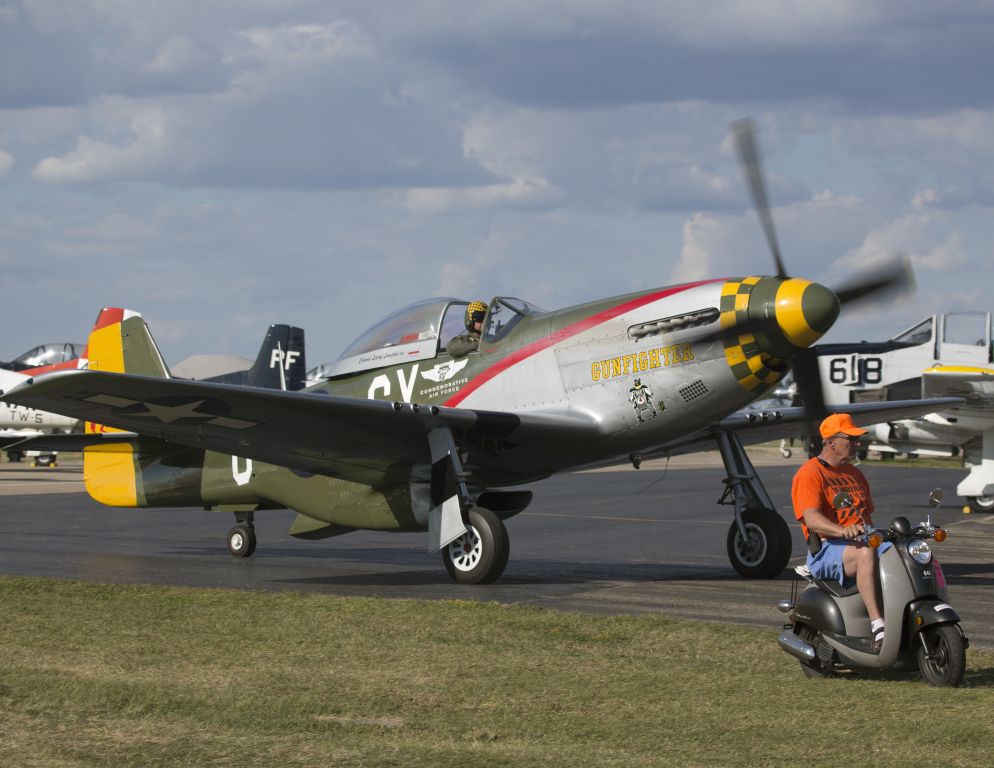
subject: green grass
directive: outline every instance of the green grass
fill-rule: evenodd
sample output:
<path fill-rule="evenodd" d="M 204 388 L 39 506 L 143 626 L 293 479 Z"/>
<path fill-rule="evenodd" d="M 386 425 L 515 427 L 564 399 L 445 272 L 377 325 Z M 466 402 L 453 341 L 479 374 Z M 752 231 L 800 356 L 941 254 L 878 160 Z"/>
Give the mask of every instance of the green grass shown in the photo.
<path fill-rule="evenodd" d="M 0 766 L 36 766 L 617 766 L 916 765 L 972 766 L 989 764 L 994 735 L 994 652 L 969 651 L 966 685 L 960 689 L 933 689 L 912 678 L 807 680 L 776 644 L 777 626 L 767 631 L 673 620 L 661 616 L 600 617 L 470 601 L 428 602 L 338 598 L 301 594 L 96 585 L 0 577 Z"/>

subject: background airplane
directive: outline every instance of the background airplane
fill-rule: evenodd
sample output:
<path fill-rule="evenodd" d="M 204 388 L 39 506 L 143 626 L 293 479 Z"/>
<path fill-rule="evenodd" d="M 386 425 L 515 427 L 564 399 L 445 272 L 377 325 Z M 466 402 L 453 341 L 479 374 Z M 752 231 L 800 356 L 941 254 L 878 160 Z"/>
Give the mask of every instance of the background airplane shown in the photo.
<path fill-rule="evenodd" d="M 85 345 L 78 343 L 58 342 L 39 345 L 18 356 L 12 360 L 4 362 L 0 361 L 0 369 L 23 372 L 28 371 L 35 374 L 62 367 L 85 356 Z"/>
<path fill-rule="evenodd" d="M 23 447 L 11 448 L 25 439 L 42 435 L 71 433 L 76 427 L 79 419 L 28 407 L 20 406 L 0 400 L 0 447 L 6 450 L 9 461 L 20 461 L 28 449 Z M 29 379 L 29 375 L 0 368 L 0 390 L 6 391 Z M 52 451 L 41 451 L 30 449 L 36 465 L 51 466 L 56 462 L 56 453 Z"/>
<path fill-rule="evenodd" d="M 212 382 L 296 391 L 304 387 L 307 374 L 306 363 L 305 334 L 303 328 L 282 324 L 275 324 L 270 327 L 254 362 L 249 366 L 220 373 L 201 375 L 216 368 L 217 356 L 203 355 L 190 358 L 171 370 L 172 376 Z"/>
<path fill-rule="evenodd" d="M 4 448 L 9 461 L 18 462 L 26 455 L 32 457 L 34 465 L 47 467 L 54 466 L 57 459 L 57 450 L 30 448 L 18 445 L 27 439 L 42 436 L 69 434 L 78 429 L 79 423 L 77 419 L 33 408 L 23 408 L 0 402 L 0 448 Z M 56 370 L 81 368 L 86 366 L 86 345 L 60 342 L 36 346 L 11 361 L 0 363 L 0 391 L 9 389 L 27 378 Z"/>
<path fill-rule="evenodd" d="M 820 345 L 815 346 L 825 397 L 833 403 L 877 402 L 922 397 L 961 397 L 963 401 L 948 408 L 914 419 L 899 419 L 878 423 L 871 430 L 871 438 L 879 446 L 905 452 L 917 452 L 933 448 L 961 454 L 972 469 L 956 490 L 974 511 L 994 511 L 994 347 L 990 312 L 950 312 L 931 316 L 886 341 Z"/>

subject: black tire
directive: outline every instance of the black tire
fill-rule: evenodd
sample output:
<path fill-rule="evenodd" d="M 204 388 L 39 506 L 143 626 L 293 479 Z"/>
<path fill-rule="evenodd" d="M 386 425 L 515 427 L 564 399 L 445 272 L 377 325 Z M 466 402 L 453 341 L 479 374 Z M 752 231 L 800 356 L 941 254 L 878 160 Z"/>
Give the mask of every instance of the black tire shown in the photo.
<path fill-rule="evenodd" d="M 746 578 L 774 578 L 782 573 L 790 559 L 792 548 L 791 532 L 788 525 L 776 511 L 758 507 L 745 510 L 742 517 L 748 536 L 747 542 L 742 540 L 736 522 L 733 520 L 729 528 L 726 541 L 726 548 L 730 563 L 739 574 Z"/>
<path fill-rule="evenodd" d="M 919 670 L 924 681 L 930 685 L 958 687 L 962 682 L 965 670 L 965 648 L 962 634 L 957 626 L 948 624 L 929 626 L 921 631 L 932 653 L 932 658 L 927 660 L 924 648 L 919 639 L 917 655 Z"/>
<path fill-rule="evenodd" d="M 806 677 L 812 679 L 830 677 L 832 673 L 831 669 L 827 668 L 819 658 L 811 662 L 799 661 L 803 673 Z M 800 625 L 796 633 L 798 637 L 813 646 L 817 647 L 818 633 L 814 628 L 807 625 Z"/>
<path fill-rule="evenodd" d="M 253 526 L 245 524 L 238 524 L 230 529 L 228 533 L 227 542 L 228 550 L 233 557 L 243 558 L 249 557 L 254 553 L 257 541 Z"/>
<path fill-rule="evenodd" d="M 442 555 L 444 565 L 451 578 L 458 583 L 467 584 L 486 584 L 494 582 L 502 575 L 509 557 L 509 538 L 505 527 L 498 515 L 490 510 L 475 507 L 469 511 L 469 522 L 470 530 L 443 548 Z"/>
<path fill-rule="evenodd" d="M 35 458 L 35 462 L 36 466 L 46 467 L 53 466 L 56 462 L 56 456 L 53 454 L 41 454 Z"/>
<path fill-rule="evenodd" d="M 980 496 L 968 497 L 967 499 L 969 506 L 973 512 L 981 513 L 994 511 L 994 495 L 990 496 Z"/>
<path fill-rule="evenodd" d="M 23 457 L 23 453 L 20 451 L 8 451 L 7 453 L 8 461 L 14 463 L 22 461 Z"/>

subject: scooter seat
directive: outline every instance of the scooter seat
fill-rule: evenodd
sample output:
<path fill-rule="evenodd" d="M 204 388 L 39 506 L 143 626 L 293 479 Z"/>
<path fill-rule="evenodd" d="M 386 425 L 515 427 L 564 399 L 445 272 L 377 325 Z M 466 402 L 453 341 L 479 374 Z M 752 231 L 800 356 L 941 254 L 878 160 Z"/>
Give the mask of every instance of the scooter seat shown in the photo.
<path fill-rule="evenodd" d="M 838 581 L 831 579 L 826 580 L 822 579 L 815 579 L 815 582 L 822 588 L 837 597 L 845 597 L 858 594 L 858 588 L 855 583 L 847 587 L 843 587 Z"/>

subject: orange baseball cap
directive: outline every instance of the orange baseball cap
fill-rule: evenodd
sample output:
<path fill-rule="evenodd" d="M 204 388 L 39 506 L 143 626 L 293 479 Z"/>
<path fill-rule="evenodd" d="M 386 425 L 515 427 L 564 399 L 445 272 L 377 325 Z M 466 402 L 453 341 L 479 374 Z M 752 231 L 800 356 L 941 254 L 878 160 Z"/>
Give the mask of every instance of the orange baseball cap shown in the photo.
<path fill-rule="evenodd" d="M 867 433 L 867 430 L 858 427 L 854 424 L 851 415 L 844 413 L 830 415 L 821 422 L 820 429 L 820 434 L 822 438 L 828 438 L 841 433 L 853 436 L 859 436 Z"/>

